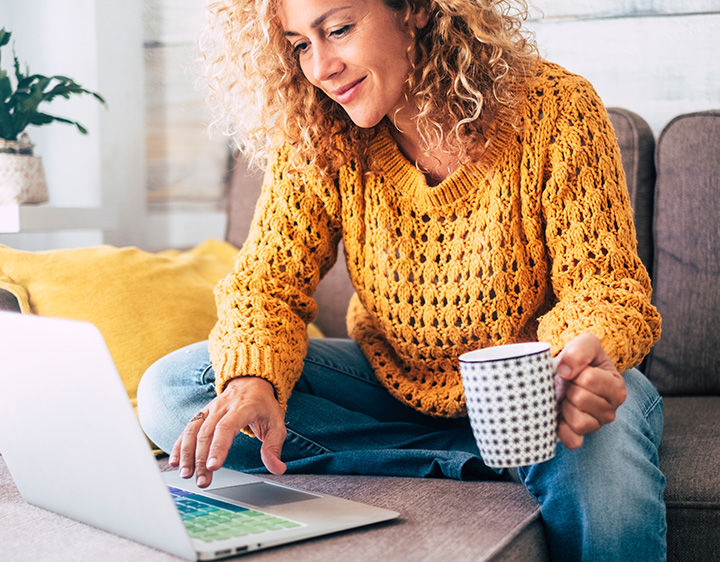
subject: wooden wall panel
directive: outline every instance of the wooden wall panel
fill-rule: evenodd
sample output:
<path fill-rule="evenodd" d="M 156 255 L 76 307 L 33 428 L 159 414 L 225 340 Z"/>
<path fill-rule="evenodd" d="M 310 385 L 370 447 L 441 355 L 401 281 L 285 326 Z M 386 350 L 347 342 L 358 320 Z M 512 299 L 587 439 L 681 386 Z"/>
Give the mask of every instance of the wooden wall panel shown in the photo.
<path fill-rule="evenodd" d="M 607 106 L 622 106 L 643 115 L 657 135 L 666 123 L 677 114 L 696 110 L 720 107 L 720 13 L 715 14 L 585 19 L 561 19 L 530 22 L 528 27 L 534 30 L 543 56 L 591 80 Z"/>
<path fill-rule="evenodd" d="M 527 26 L 535 32 L 543 55 L 586 77 L 592 82 L 607 105 L 625 107 L 643 115 L 656 133 L 674 116 L 680 113 L 720 106 L 720 0 L 534 0 L 536 15 Z M 221 206 L 224 192 L 227 143 L 223 138 L 208 139 L 206 128 L 209 120 L 204 103 L 204 94 L 197 89 L 196 77 L 187 66 L 196 55 L 195 47 L 197 36 L 205 21 L 204 3 L 200 0 L 144 0 L 147 112 L 148 200 L 154 205 Z"/>
<path fill-rule="evenodd" d="M 562 18 L 603 18 L 690 14 L 717 13 L 720 9 L 720 2 L 715 0 L 572 0 L 534 0 L 534 17 L 538 18 L 541 11 L 545 19 Z"/>
<path fill-rule="evenodd" d="M 205 2 L 201 0 L 144 0 L 144 31 L 146 43 L 151 42 L 158 42 L 164 44 L 193 43 L 201 30 L 205 21 Z"/>
<path fill-rule="evenodd" d="M 157 211 L 158 206 L 210 208 L 222 207 L 226 184 L 228 140 L 217 134 L 210 137 L 207 130 L 210 119 L 205 103 L 205 96 L 199 76 L 197 38 L 204 22 L 204 3 L 197 0 L 145 0 L 144 15 L 146 84 L 147 201 Z"/>

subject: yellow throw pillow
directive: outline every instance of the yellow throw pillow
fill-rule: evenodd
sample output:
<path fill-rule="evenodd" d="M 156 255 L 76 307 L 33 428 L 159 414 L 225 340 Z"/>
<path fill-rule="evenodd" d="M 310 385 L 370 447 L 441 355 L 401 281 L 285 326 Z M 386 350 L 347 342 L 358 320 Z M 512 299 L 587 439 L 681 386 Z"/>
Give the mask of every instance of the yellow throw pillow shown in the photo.
<path fill-rule="evenodd" d="M 109 246 L 39 252 L 24 252 L 0 245 L 0 287 L 12 293 L 18 301 L 23 313 L 88 321 L 94 324 L 103 335 L 132 403 L 136 407 L 136 392 L 141 376 L 154 361 L 179 348 L 206 339 L 216 320 L 216 310 L 213 291 L 217 282 L 231 271 L 236 248 L 223 241 L 208 240 L 188 252 L 170 251 L 151 253 L 132 247 L 121 248 Z M 309 327 L 309 335 L 321 337 L 316 328 Z"/>

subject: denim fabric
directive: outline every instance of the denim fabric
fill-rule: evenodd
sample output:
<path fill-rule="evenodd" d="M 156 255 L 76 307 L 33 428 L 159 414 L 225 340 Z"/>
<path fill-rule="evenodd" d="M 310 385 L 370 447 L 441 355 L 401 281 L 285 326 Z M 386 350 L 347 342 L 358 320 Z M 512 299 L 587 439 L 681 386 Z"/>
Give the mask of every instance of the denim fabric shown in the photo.
<path fill-rule="evenodd" d="M 628 397 L 617 411 L 615 421 L 586 436 L 580 449 L 568 450 L 559 442 L 555 458 L 547 462 L 518 469 L 520 479 L 539 503 L 554 561 L 625 561 L 658 561 L 666 559 L 666 523 L 664 498 L 665 478 L 658 467 L 658 448 L 663 430 L 664 412 L 661 397 L 646 377 L 635 368 L 624 373 Z"/>
<path fill-rule="evenodd" d="M 443 477 L 467 480 L 494 480 L 511 478 L 507 471 L 492 470 L 483 464 L 467 418 L 445 419 L 424 415 L 396 401 L 374 377 L 371 367 L 354 341 L 335 339 L 311 339 L 302 375 L 289 398 L 286 416 L 287 438 L 281 454 L 289 472 L 317 474 L 361 474 L 418 477 Z M 581 449 L 572 452 L 559 444 L 556 457 L 548 462 L 518 469 L 519 478 L 540 504 L 554 560 L 665 560 L 665 508 L 663 500 L 664 478 L 657 466 L 657 450 L 662 432 L 663 412 L 661 399 L 647 379 L 636 369 L 625 373 L 629 398 L 618 411 L 616 421 L 587 437 Z M 141 424 L 150 438 L 165 451 L 169 451 L 189 420 L 215 396 L 214 374 L 208 358 L 207 341 L 179 350 L 155 363 L 143 377 L 138 392 L 138 407 Z M 225 466 L 246 472 L 263 472 L 259 441 L 243 434 L 236 436 Z"/>
<path fill-rule="evenodd" d="M 467 419 L 451 420 L 426 416 L 395 400 L 375 378 L 369 365 L 356 343 L 350 340 L 311 339 L 303 373 L 288 402 L 286 417 L 287 437 L 281 454 L 289 473 L 367 474 L 422 477 L 439 476 L 457 479 L 497 479 L 501 476 L 483 464 Z M 138 393 L 138 406 L 141 423 L 153 442 L 165 451 L 169 451 L 189 420 L 215 396 L 215 376 L 208 359 L 207 344 L 203 342 L 180 350 L 156 363 L 142 379 Z M 225 465 L 246 472 L 264 472 L 260 457 L 260 441 L 242 434 L 237 436 Z"/>

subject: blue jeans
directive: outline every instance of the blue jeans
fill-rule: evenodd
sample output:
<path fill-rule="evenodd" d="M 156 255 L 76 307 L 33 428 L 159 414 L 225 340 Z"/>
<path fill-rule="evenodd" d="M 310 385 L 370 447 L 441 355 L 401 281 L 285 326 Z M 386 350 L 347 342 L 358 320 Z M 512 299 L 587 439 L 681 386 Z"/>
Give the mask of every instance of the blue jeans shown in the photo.
<path fill-rule="evenodd" d="M 311 339 L 303 372 L 289 400 L 286 417 L 287 437 L 281 456 L 289 472 L 319 474 L 363 474 L 420 477 L 443 477 L 467 480 L 508 480 L 509 473 L 484 466 L 467 419 L 445 419 L 426 416 L 395 400 L 377 380 L 358 345 L 351 340 Z M 585 438 L 582 448 L 572 451 L 559 444 L 555 458 L 544 463 L 518 469 L 519 479 L 539 502 L 553 560 L 581 561 L 665 560 L 665 507 L 663 499 L 665 480 L 658 467 L 658 451 L 663 425 L 663 408 L 660 396 L 643 374 L 634 369 L 624 373 L 628 396 L 617 412 L 617 420 Z M 138 392 L 138 411 L 143 429 L 159 447 L 168 453 L 189 420 L 215 396 L 214 376 L 205 341 L 177 351 L 155 363 L 143 377 Z M 243 434 L 236 436 L 225 466 L 246 472 L 263 472 L 259 441 Z"/>

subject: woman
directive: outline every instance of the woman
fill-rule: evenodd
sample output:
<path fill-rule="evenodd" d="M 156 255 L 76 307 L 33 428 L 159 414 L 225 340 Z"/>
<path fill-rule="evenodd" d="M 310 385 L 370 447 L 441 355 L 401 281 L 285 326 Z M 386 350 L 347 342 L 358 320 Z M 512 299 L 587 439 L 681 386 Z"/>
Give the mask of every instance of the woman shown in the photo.
<path fill-rule="evenodd" d="M 656 464 L 662 429 L 662 402 L 652 385 L 635 369 L 660 334 L 660 318 L 650 302 L 650 282 L 636 252 L 635 234 L 617 145 L 601 101 L 587 81 L 541 59 L 519 26 L 527 12 L 525 2 L 455 0 L 224 0 L 211 7 L 210 84 L 246 154 L 268 168 L 250 235 L 237 257 L 235 269 L 216 289 L 219 320 L 208 340 L 163 359 L 145 375 L 139 393 L 140 418 L 148 435 L 170 454 L 170 463 L 205 487 L 221 465 L 244 470 L 368 473 L 465 478 L 504 478 L 483 465 L 467 420 L 456 357 L 473 348 L 530 340 L 548 341 L 559 355 L 560 443 L 554 460 L 518 469 L 519 478 L 540 503 L 554 560 L 658 560 L 665 553 L 664 479 Z M 336 259 L 340 239 L 356 293 L 348 312 L 349 340 L 307 340 L 305 328 L 315 315 L 314 288 Z"/>

